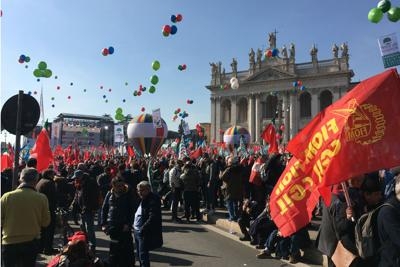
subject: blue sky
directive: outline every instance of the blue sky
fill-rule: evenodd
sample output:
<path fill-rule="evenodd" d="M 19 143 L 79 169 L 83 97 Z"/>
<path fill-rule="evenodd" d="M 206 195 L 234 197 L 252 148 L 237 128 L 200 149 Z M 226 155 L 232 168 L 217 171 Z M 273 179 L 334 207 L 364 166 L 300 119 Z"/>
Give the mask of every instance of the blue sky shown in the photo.
<path fill-rule="evenodd" d="M 187 120 L 192 128 L 199 122 L 210 122 L 210 94 L 204 87 L 210 83 L 211 74 L 209 62 L 221 61 L 227 72 L 231 71 L 230 64 L 233 58 L 238 59 L 238 71 L 248 69 L 248 54 L 250 49 L 267 48 L 268 33 L 277 30 L 277 47 L 296 43 L 296 63 L 310 61 L 309 50 L 314 43 L 319 48 L 318 56 L 320 60 L 331 58 L 331 45 L 348 42 L 351 66 L 355 74 L 353 81 L 359 81 L 384 70 L 377 41 L 380 36 L 395 32 L 400 39 L 400 23 L 389 22 L 385 16 L 379 24 L 373 24 L 367 20 L 368 11 L 379 1 L 318 0 L 288 0 L 276 1 L 254 0 L 204 0 L 200 1 L 168 0 L 119 0 L 113 1 L 95 0 L 39 0 L 8 0 L 1 3 L 2 14 L 1 21 L 1 104 L 20 90 L 35 92 L 38 100 L 43 85 L 45 117 L 50 121 L 63 112 L 95 115 L 110 114 L 114 117 L 116 108 L 121 107 L 124 114 L 139 115 L 143 106 L 147 112 L 159 108 L 170 129 L 177 130 L 179 120 L 172 122 L 173 111 L 180 108 L 189 114 Z M 53 73 L 53 77 L 36 82 L 33 72 L 39 61 L 45 61 Z M 160 31 L 165 24 L 173 25 L 169 17 L 174 14 L 182 14 L 183 20 L 176 24 L 178 30 L 175 35 L 164 37 Z M 134 98 L 133 93 L 141 84 L 149 88 L 150 84 L 149 77 L 155 73 L 159 78 L 155 94 L 146 93 Z M 112 45 L 115 50 L 114 55 L 102 56 L 101 50 Z M 28 64 L 17 63 L 21 53 L 32 58 Z M 150 66 L 155 59 L 161 63 L 161 67 L 156 73 Z M 179 64 L 187 64 L 187 69 L 183 72 L 178 70 Z M 194 101 L 192 105 L 186 103 L 187 98 Z M 400 5 L 399 0 L 394 0 L 393 4 Z"/>

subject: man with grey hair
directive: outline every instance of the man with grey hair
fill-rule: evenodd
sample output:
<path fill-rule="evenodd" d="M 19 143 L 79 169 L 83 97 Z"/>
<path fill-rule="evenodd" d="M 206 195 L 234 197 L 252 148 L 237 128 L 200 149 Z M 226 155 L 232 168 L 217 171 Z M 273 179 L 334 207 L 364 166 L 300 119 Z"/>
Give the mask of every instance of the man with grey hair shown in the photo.
<path fill-rule="evenodd" d="M 50 217 L 49 206 L 47 198 L 44 194 L 37 192 L 35 188 L 39 175 L 35 168 L 28 167 L 22 170 L 20 177 L 21 184 L 14 190 L 5 194 L 1 198 L 1 214 L 2 236 L 2 266 L 9 267 L 19 266 L 34 267 L 38 250 L 41 228 L 49 225 L 50 221 Z"/>
<path fill-rule="evenodd" d="M 385 202 L 389 205 L 384 205 L 379 211 L 377 222 L 377 227 L 380 241 L 381 245 L 380 249 L 380 256 L 379 267 L 391 267 L 400 266 L 400 168 L 394 171 L 395 178 L 394 179 L 394 194 Z"/>
<path fill-rule="evenodd" d="M 141 199 L 140 204 L 135 214 L 134 222 L 133 226 L 137 256 L 141 267 L 150 267 L 149 251 L 161 247 L 163 243 L 162 230 L 161 203 L 159 196 L 151 191 L 150 184 L 146 181 L 142 181 L 137 186 L 138 195 Z"/>

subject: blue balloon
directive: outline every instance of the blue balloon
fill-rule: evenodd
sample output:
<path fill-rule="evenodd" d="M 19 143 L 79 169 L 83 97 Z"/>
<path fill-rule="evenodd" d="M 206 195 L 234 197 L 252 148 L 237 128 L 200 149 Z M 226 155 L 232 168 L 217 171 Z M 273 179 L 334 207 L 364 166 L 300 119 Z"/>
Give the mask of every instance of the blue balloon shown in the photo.
<path fill-rule="evenodd" d="M 114 47 L 110 46 L 108 49 L 108 51 L 110 55 L 114 53 Z"/>
<path fill-rule="evenodd" d="M 293 82 L 293 87 L 297 87 L 297 81 L 295 82 Z"/>
<path fill-rule="evenodd" d="M 177 28 L 174 24 L 173 26 L 172 24 L 170 34 L 172 35 L 176 34 L 177 30 Z"/>
<path fill-rule="evenodd" d="M 274 48 L 272 51 L 272 56 L 274 57 L 278 55 L 279 51 L 277 48 Z"/>
<path fill-rule="evenodd" d="M 303 91 L 307 88 L 304 86 L 305 85 L 301 86 L 300 90 L 301 88 L 301 91 Z"/>
<path fill-rule="evenodd" d="M 175 15 L 171 15 L 171 21 L 174 23 L 176 23 L 176 16 Z"/>

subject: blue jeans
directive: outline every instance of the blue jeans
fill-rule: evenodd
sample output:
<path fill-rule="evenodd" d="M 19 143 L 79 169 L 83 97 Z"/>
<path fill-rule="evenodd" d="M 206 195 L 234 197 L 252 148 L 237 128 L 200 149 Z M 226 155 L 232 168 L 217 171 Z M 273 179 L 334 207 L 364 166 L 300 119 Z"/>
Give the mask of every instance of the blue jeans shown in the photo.
<path fill-rule="evenodd" d="M 150 267 L 149 251 L 148 250 L 145 246 L 142 233 L 140 231 L 134 230 L 135 243 L 137 252 L 137 256 L 139 261 L 140 267 Z"/>
<path fill-rule="evenodd" d="M 92 249 L 95 249 L 96 245 L 96 240 L 94 226 L 94 212 L 86 212 L 82 214 L 81 215 L 82 224 L 81 227 L 84 232 L 86 232 L 89 243 Z"/>
<path fill-rule="evenodd" d="M 238 216 L 237 217 L 238 205 L 238 201 L 234 200 L 226 200 L 226 206 L 228 210 L 229 216 L 229 220 L 232 221 L 237 220 Z"/>

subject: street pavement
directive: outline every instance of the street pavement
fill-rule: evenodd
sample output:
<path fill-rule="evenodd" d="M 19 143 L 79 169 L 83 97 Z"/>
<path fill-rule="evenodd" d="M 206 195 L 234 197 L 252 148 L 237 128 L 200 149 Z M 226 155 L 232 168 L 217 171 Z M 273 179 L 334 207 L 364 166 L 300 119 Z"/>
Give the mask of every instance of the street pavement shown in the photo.
<path fill-rule="evenodd" d="M 256 259 L 257 250 L 247 242 L 242 242 L 238 240 L 238 236 L 208 224 L 195 222 L 178 224 L 170 222 L 170 211 L 163 211 L 163 233 L 164 243 L 163 247 L 150 253 L 151 266 L 161 267 L 166 266 L 205 266 L 209 267 L 214 266 L 239 266 L 243 267 L 252 266 L 269 266 L 273 267 L 278 266 L 282 267 L 287 266 L 295 266 L 299 267 L 308 266 L 319 266 L 304 263 L 290 264 L 286 261 L 273 259 Z M 97 243 L 97 256 L 103 259 L 107 258 L 109 239 L 102 231 L 96 231 Z M 38 258 L 38 262 L 37 266 L 45 266 L 51 257 L 40 254 Z M 56 238 L 55 243 L 58 243 Z"/>

